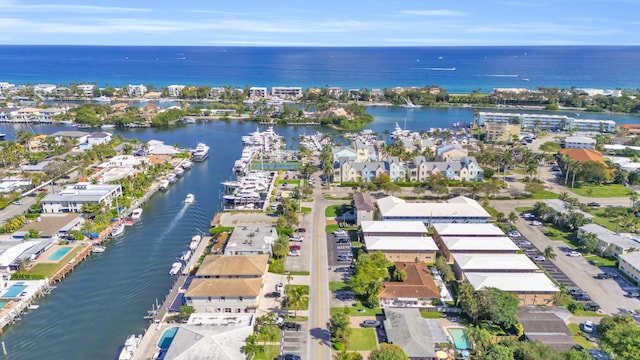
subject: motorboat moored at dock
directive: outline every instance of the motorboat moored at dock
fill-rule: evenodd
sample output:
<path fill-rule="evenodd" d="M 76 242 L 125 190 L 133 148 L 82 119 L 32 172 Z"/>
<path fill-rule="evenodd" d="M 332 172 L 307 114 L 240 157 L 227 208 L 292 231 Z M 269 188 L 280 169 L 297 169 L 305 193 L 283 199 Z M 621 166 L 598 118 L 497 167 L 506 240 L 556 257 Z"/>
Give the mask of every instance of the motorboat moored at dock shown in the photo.
<path fill-rule="evenodd" d="M 171 269 L 169 271 L 169 275 L 173 276 L 178 275 L 182 267 L 182 263 L 180 262 L 174 262 L 172 265 Z"/>
<path fill-rule="evenodd" d="M 142 335 L 130 335 L 126 340 L 122 349 L 119 356 L 118 360 L 129 360 L 133 358 L 133 354 L 138 347 L 142 339 Z"/>
<path fill-rule="evenodd" d="M 198 143 L 198 144 L 192 155 L 193 162 L 194 161 L 198 161 L 198 162 L 206 160 L 209 154 L 209 148 L 210 147 L 203 143 Z"/>
<path fill-rule="evenodd" d="M 143 210 L 142 208 L 137 208 L 135 209 L 134 209 L 131 215 L 131 219 L 134 220 L 139 220 L 141 217 Z"/>

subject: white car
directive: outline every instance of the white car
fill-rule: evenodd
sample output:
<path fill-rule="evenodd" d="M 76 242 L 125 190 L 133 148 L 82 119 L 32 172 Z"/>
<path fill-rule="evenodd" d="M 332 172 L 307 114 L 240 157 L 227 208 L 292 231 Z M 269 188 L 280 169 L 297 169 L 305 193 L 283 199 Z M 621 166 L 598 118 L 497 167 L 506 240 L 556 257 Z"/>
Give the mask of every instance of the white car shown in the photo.
<path fill-rule="evenodd" d="M 284 289 L 284 284 L 281 282 L 277 284 L 275 288 L 276 292 L 278 292 L 282 293 Z"/>
<path fill-rule="evenodd" d="M 571 251 L 567 253 L 567 256 L 574 257 L 579 257 L 583 255 L 580 252 L 576 251 Z"/>
<path fill-rule="evenodd" d="M 291 256 L 299 256 L 301 255 L 300 251 L 295 251 L 293 250 L 289 252 L 288 255 Z"/>
<path fill-rule="evenodd" d="M 545 261 L 545 257 L 543 256 L 535 256 L 534 255 L 533 260 L 539 262 L 543 262 Z"/>
<path fill-rule="evenodd" d="M 592 321 L 588 320 L 583 323 L 582 324 L 582 330 L 587 333 L 592 333 L 594 329 L 594 327 Z"/>
<path fill-rule="evenodd" d="M 538 221 L 532 221 L 531 224 L 533 226 L 541 226 L 542 224 L 542 222 Z"/>

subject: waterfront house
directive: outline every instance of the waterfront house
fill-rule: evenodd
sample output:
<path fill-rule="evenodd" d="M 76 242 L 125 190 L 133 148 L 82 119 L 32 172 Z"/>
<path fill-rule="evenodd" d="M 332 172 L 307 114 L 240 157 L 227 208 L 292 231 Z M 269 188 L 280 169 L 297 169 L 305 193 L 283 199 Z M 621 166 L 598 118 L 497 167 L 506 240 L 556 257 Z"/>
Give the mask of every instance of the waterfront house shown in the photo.
<path fill-rule="evenodd" d="M 36 231 L 41 239 L 49 239 L 55 242 L 67 239 L 69 232 L 80 229 L 85 220 L 81 214 L 75 213 L 69 213 L 67 214 L 41 214 L 36 221 L 32 221 L 25 225 L 18 231 L 11 235 L 12 237 L 18 239 L 23 239 L 31 230 Z"/>
<path fill-rule="evenodd" d="M 383 283 L 381 292 L 378 296 L 380 300 L 380 307 L 386 308 L 391 307 L 425 307 L 431 305 L 432 300 L 441 298 L 440 292 L 424 262 L 395 262 L 395 268 L 405 272 L 406 278 L 402 281 L 388 281 Z"/>
<path fill-rule="evenodd" d="M 167 145 L 163 142 L 158 140 L 149 140 L 147 143 L 147 154 L 152 155 L 174 155 L 179 153 L 180 151 L 173 146 Z"/>
<path fill-rule="evenodd" d="M 91 149 L 95 146 L 108 143 L 112 140 L 112 134 L 105 132 L 95 132 L 87 135 L 85 142 L 79 143 L 78 148 L 79 150 L 83 151 Z"/>
<path fill-rule="evenodd" d="M 264 254 L 271 254 L 271 249 L 274 242 L 279 238 L 275 226 L 260 224 L 237 224 L 234 229 L 228 240 L 224 250 L 224 255 L 241 255 Z"/>
<path fill-rule="evenodd" d="M 58 131 L 48 135 L 53 137 L 57 144 L 60 145 L 62 142 L 63 138 L 67 138 L 72 139 L 78 143 L 78 144 L 86 142 L 88 137 L 90 134 L 89 132 L 79 131 Z"/>
<path fill-rule="evenodd" d="M 171 85 L 167 86 L 167 92 L 170 97 L 178 97 L 182 91 L 185 87 L 185 85 L 179 85 L 173 84 L 175 85 Z"/>
<path fill-rule="evenodd" d="M 271 95 L 277 97 L 285 99 L 298 99 L 302 97 L 302 87 L 287 87 L 277 86 L 272 88 Z"/>
<path fill-rule="evenodd" d="M 333 158 L 333 163 L 338 162 L 341 160 L 339 159 L 344 159 L 354 161 L 356 160 L 356 151 L 352 148 L 348 146 L 342 146 L 338 147 L 334 147 L 332 150 Z"/>
<path fill-rule="evenodd" d="M 51 239 L 33 239 L 29 240 L 10 238 L 7 235 L 0 239 L 0 273 L 4 276 L 19 269 L 19 265 L 22 260 L 27 260 L 31 261 L 36 260 L 39 255 L 43 253 L 53 245 L 54 241 Z"/>
<path fill-rule="evenodd" d="M 258 99 L 267 98 L 268 96 L 268 91 L 266 87 L 251 87 L 249 88 L 248 97 L 251 99 Z"/>
<path fill-rule="evenodd" d="M 384 311 L 385 316 L 384 327 L 388 342 L 401 347 L 409 359 L 414 360 L 433 359 L 437 359 L 436 353 L 438 344 L 447 344 L 451 341 L 444 331 L 438 319 L 426 319 L 421 316 L 419 308 L 385 308 Z"/>
<path fill-rule="evenodd" d="M 402 199 L 392 196 L 383 197 L 376 202 L 382 220 L 402 221 L 422 221 L 428 226 L 439 223 L 488 223 L 490 215 L 477 201 L 463 196 L 452 198 L 444 202 L 408 202 Z"/>
<path fill-rule="evenodd" d="M 126 88 L 127 94 L 131 97 L 141 97 L 147 92 L 147 88 L 146 86 L 141 84 L 137 85 L 135 85 L 129 84 Z"/>
<path fill-rule="evenodd" d="M 353 202 L 355 210 L 356 218 L 357 225 L 360 226 L 363 221 L 370 221 L 374 219 L 375 209 L 375 204 L 372 197 L 367 193 L 356 192 L 353 196 Z"/>
<path fill-rule="evenodd" d="M 582 239 L 586 234 L 591 233 L 595 234 L 598 241 L 598 245 L 597 250 L 600 255 L 607 257 L 614 257 L 616 258 L 631 251 L 635 251 L 640 249 L 640 243 L 627 236 L 622 235 L 614 232 L 597 224 L 592 223 L 581 226 L 578 230 L 577 235 L 578 239 Z"/>
<path fill-rule="evenodd" d="M 53 92 L 57 87 L 56 85 L 50 84 L 36 84 L 32 86 L 35 93 L 48 94 Z"/>
<path fill-rule="evenodd" d="M 353 147 L 356 153 L 356 157 L 355 162 L 378 161 L 378 155 L 373 145 L 366 143 L 362 141 L 353 141 Z"/>
<path fill-rule="evenodd" d="M 46 195 L 41 202 L 44 213 L 82 212 L 82 208 L 84 204 L 91 204 L 96 203 L 111 207 L 117 196 L 122 196 L 122 189 L 120 185 L 100 184 L 93 184 L 85 182 L 80 182 L 76 184 L 64 186 L 58 193 Z"/>
<path fill-rule="evenodd" d="M 95 86 L 94 84 L 79 84 L 78 86 L 77 84 L 77 88 L 84 96 L 89 97 L 93 96 L 93 93 Z"/>
<path fill-rule="evenodd" d="M 215 313 L 240 313 L 253 312 L 257 309 L 262 291 L 265 275 L 267 273 L 269 254 L 260 254 L 258 255 L 207 255 L 195 275 L 185 294 L 185 300 L 186 304 L 195 308 L 196 312 Z"/>

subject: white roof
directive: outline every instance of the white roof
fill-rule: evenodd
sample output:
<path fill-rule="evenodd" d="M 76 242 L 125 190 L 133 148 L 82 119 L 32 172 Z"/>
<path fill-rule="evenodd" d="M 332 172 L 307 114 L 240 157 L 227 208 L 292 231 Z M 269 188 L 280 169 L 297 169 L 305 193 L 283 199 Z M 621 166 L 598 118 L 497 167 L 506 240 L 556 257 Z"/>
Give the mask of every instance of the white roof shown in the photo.
<path fill-rule="evenodd" d="M 411 233 L 426 234 L 428 231 L 426 227 L 423 222 L 419 221 L 362 221 L 362 233 L 374 232 L 378 233 L 380 232 L 399 233 L 397 232 L 407 233 Z"/>
<path fill-rule="evenodd" d="M 391 236 L 365 236 L 364 239 L 367 250 L 372 251 L 380 250 L 383 251 L 397 250 L 414 251 L 437 251 L 438 249 L 432 237 L 413 237 Z"/>
<path fill-rule="evenodd" d="M 636 248 L 640 247 L 640 243 L 637 242 L 630 238 L 614 232 L 597 224 L 592 224 L 582 225 L 579 229 L 587 233 L 593 233 L 597 236 L 598 240 L 604 242 L 608 244 L 613 244 L 620 247 L 624 249 L 632 248 Z"/>
<path fill-rule="evenodd" d="M 433 227 L 438 234 L 442 237 L 447 236 L 494 236 L 505 237 L 504 233 L 497 225 L 488 223 L 484 224 L 459 224 L 455 223 L 451 224 L 446 224 L 433 224 Z"/>
<path fill-rule="evenodd" d="M 595 144 L 597 140 L 588 137 L 582 136 L 570 136 L 563 139 L 567 143 L 578 143 Z"/>
<path fill-rule="evenodd" d="M 441 238 L 447 249 L 454 252 L 473 251 L 481 250 L 488 251 L 516 251 L 520 249 L 510 238 L 503 236 L 496 236 L 486 237 L 482 236 L 478 237 L 466 237 L 444 236 Z"/>
<path fill-rule="evenodd" d="M 465 276 L 470 284 L 477 290 L 493 287 L 508 292 L 558 292 L 559 290 L 555 284 L 543 273 L 490 273 L 466 272 Z"/>
<path fill-rule="evenodd" d="M 633 252 L 629 252 L 625 254 L 622 254 L 618 255 L 618 257 L 628 263 L 636 269 L 640 269 L 640 252 L 635 251 Z"/>
<path fill-rule="evenodd" d="M 39 241 L 24 241 L 6 250 L 0 254 L 0 266 L 4 267 L 8 266 L 29 249 L 39 243 Z"/>
<path fill-rule="evenodd" d="M 414 202 L 408 203 L 402 199 L 390 196 L 377 200 L 377 204 L 381 214 L 384 217 L 406 217 L 411 218 L 422 217 L 426 218 L 443 217 L 476 217 L 489 218 L 490 214 L 475 200 L 461 196 L 450 199 L 446 202 Z"/>
<path fill-rule="evenodd" d="M 470 270 L 474 271 L 489 270 L 512 270 L 529 271 L 533 272 L 539 270 L 538 266 L 525 254 L 453 254 L 454 260 L 463 271 Z"/>

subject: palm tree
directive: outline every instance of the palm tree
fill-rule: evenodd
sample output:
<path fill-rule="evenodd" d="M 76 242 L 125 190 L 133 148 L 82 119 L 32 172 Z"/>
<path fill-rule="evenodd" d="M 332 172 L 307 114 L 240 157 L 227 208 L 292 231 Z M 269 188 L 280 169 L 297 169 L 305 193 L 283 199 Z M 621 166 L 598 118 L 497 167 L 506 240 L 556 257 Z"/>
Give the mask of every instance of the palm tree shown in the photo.
<path fill-rule="evenodd" d="M 553 248 L 554 247 L 548 246 L 544 249 L 543 255 L 544 254 L 545 257 L 550 259 L 552 260 L 556 258 L 556 255 Z"/>
<path fill-rule="evenodd" d="M 255 358 L 253 357 L 259 353 L 264 352 L 264 346 L 257 344 L 257 335 L 253 334 L 247 337 L 245 341 L 247 343 L 241 349 L 242 352 L 246 355 L 249 360 Z"/>
<path fill-rule="evenodd" d="M 294 307 L 294 317 L 297 317 L 297 312 L 302 305 L 306 297 L 303 288 L 299 287 L 288 287 L 287 300 L 286 298 L 287 307 Z"/>
<path fill-rule="evenodd" d="M 513 212 L 510 212 L 508 216 L 508 220 L 512 225 L 516 223 L 518 219 L 518 217 L 516 213 L 512 211 Z"/>

